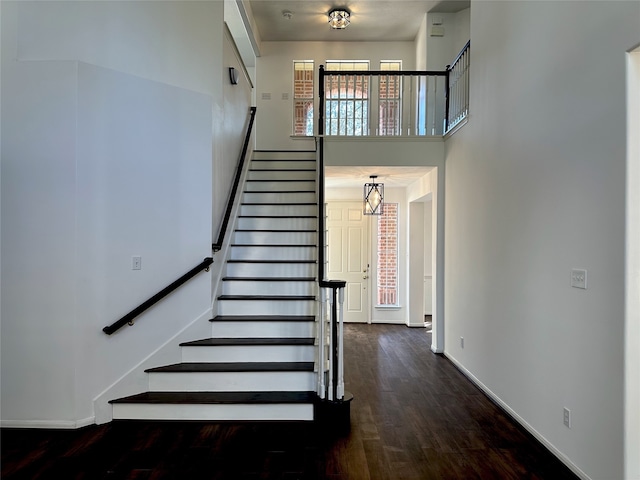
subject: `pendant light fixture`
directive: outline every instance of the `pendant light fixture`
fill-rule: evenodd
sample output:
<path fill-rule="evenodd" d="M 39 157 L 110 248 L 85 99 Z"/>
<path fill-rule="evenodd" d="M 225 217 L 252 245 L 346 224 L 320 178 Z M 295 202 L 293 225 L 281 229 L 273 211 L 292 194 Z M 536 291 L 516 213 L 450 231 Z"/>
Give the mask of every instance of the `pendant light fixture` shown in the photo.
<path fill-rule="evenodd" d="M 375 182 L 377 175 L 370 175 L 371 181 L 372 182 L 364 184 L 364 206 L 363 211 L 364 215 L 382 215 L 383 211 L 384 189 L 384 184 Z"/>
<path fill-rule="evenodd" d="M 345 29 L 350 23 L 350 12 L 344 9 L 335 9 L 328 13 L 330 27 L 333 29 Z"/>

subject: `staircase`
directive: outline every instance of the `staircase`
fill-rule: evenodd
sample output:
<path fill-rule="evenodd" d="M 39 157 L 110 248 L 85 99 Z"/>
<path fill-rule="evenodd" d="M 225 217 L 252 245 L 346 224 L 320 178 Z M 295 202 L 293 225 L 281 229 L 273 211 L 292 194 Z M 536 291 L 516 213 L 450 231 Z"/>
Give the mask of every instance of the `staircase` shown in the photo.
<path fill-rule="evenodd" d="M 148 369 L 149 392 L 111 401 L 114 419 L 242 421 L 276 420 L 313 420 L 316 380 L 314 369 L 315 356 L 317 204 L 315 152 L 287 152 L 255 151 L 251 162 L 219 296 L 217 300 L 217 314 L 212 320 L 212 337 L 181 344 L 182 363 Z"/>

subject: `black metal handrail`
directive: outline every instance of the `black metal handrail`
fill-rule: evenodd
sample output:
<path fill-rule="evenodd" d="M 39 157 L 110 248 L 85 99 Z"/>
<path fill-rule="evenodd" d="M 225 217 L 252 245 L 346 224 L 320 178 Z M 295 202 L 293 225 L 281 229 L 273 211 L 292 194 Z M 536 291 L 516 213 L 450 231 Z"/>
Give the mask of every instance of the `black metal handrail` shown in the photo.
<path fill-rule="evenodd" d="M 111 335 L 126 324 L 133 325 L 133 319 L 175 290 L 203 270 L 208 270 L 213 261 L 213 257 L 206 257 L 203 261 L 172 283 L 131 311 L 112 324 L 103 328 L 104 333 Z"/>
<path fill-rule="evenodd" d="M 468 41 L 450 65 L 447 65 L 446 90 L 445 133 L 457 125 L 467 116 L 469 107 L 469 91 L 470 41 Z"/>
<path fill-rule="evenodd" d="M 324 276 L 325 272 L 325 240 L 324 185 L 324 102 L 325 98 L 324 79 L 324 66 L 320 64 L 319 71 L 319 104 L 318 127 L 318 239 L 318 281 L 321 282 L 325 280 Z"/>
<path fill-rule="evenodd" d="M 217 241 L 211 245 L 214 253 L 220 250 L 223 244 L 225 235 L 227 230 L 241 177 L 251 135 L 257 107 L 253 106 L 250 109 L 250 118 L 241 153 L 239 158 L 235 177 L 228 200 L 224 217 L 220 229 Z"/>

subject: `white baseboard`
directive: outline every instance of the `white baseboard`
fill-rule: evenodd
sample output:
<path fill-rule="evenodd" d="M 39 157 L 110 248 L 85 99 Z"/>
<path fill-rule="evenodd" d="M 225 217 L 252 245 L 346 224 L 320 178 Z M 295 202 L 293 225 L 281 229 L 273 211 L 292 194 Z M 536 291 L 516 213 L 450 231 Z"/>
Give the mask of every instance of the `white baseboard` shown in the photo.
<path fill-rule="evenodd" d="M 446 358 L 452 362 L 460 372 L 479 388 L 504 411 L 531 434 L 564 464 L 575 474 L 583 480 L 592 480 L 588 475 L 579 468 L 565 455 L 543 436 L 538 432 L 512 409 L 477 378 L 464 367 L 453 357 L 447 353 L 445 353 Z"/>
<path fill-rule="evenodd" d="M 49 420 L 0 420 L 0 426 L 4 428 L 41 429 L 78 429 L 95 423 L 95 417 L 90 417 L 75 421 Z"/>

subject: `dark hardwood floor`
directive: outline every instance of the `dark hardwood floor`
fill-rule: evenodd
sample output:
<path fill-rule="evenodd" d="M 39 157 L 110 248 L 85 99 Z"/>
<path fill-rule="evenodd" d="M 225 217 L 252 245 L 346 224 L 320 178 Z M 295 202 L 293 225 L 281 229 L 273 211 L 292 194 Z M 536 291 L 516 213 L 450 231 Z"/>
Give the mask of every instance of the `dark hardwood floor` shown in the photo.
<path fill-rule="evenodd" d="M 314 425 L 306 423 L 117 422 L 70 431 L 1 429 L 2 479 L 186 479 L 282 479 L 387 480 L 406 479 L 577 479 L 570 471 L 491 402 L 446 359 L 430 352 L 430 335 L 426 330 L 386 325 L 345 325 L 346 388 L 356 396 L 351 405 L 351 432 L 347 435 L 336 438 L 320 435 Z"/>

